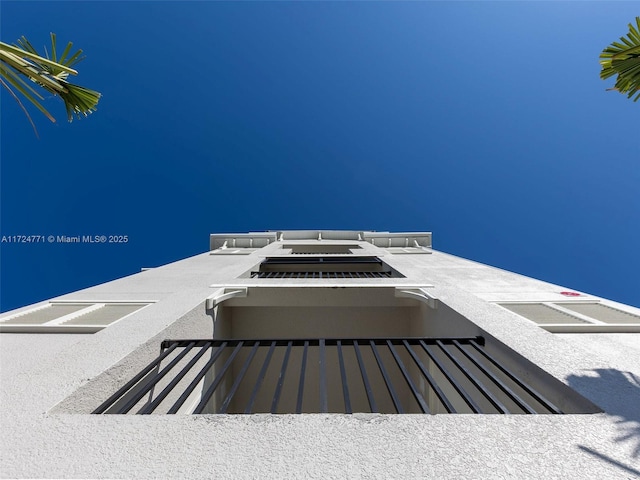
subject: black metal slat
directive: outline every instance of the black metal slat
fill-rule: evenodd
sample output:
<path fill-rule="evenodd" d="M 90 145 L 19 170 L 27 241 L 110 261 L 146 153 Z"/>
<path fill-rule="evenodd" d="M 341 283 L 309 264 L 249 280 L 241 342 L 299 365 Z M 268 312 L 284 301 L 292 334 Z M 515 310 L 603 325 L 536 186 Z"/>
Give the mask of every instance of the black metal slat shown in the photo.
<path fill-rule="evenodd" d="M 356 355 L 365 389 L 370 407 L 371 413 L 378 413 L 378 409 L 373 394 L 366 372 L 366 371 L 357 340 L 353 344 Z"/>
<path fill-rule="evenodd" d="M 119 399 L 125 394 L 136 384 L 150 372 L 161 363 L 163 359 L 167 357 L 178 346 L 175 344 L 170 347 L 166 350 L 157 358 L 150 363 L 139 373 L 122 387 L 118 390 L 93 411 L 94 414 L 102 414 L 109 408 Z"/>
<path fill-rule="evenodd" d="M 126 403 L 121 409 L 119 413 L 126 413 L 137 404 L 142 397 L 149 393 L 154 386 L 179 362 L 191 351 L 196 342 L 192 341 L 185 347 L 183 351 L 174 358 L 169 364 L 159 371 L 151 378 L 149 380 L 142 389 L 138 390 Z"/>
<path fill-rule="evenodd" d="M 236 377 L 234 382 L 227 396 L 224 400 L 217 413 L 225 414 L 227 410 L 232 399 L 235 394 L 251 363 L 255 355 L 260 344 L 256 341 L 240 371 Z"/>
<path fill-rule="evenodd" d="M 394 389 L 390 379 L 387 374 L 386 370 L 377 350 L 374 340 L 370 340 L 370 346 L 382 375 L 397 412 L 397 413 L 401 414 L 405 412 L 400 402 Z"/>
<path fill-rule="evenodd" d="M 477 358 L 462 348 L 461 344 L 456 339 L 453 343 L 475 366 L 495 383 L 509 398 L 527 413 L 537 413 L 534 409 L 502 381 L 492 372 L 485 367 Z"/>
<path fill-rule="evenodd" d="M 455 413 L 456 411 L 454 407 L 447 398 L 443 391 L 442 391 L 415 352 L 407 340 L 402 340 L 403 343 L 406 349 L 426 379 L 429 385 L 436 395 L 440 401 L 444 406 L 448 413 Z"/>
<path fill-rule="evenodd" d="M 328 411 L 327 379 L 326 370 L 326 362 L 325 343 L 325 339 L 319 339 L 319 366 L 320 398 L 320 413 L 327 413 Z"/>
<path fill-rule="evenodd" d="M 469 344 L 482 355 L 524 390 L 528 393 L 552 413 L 561 415 L 562 411 L 533 388 L 529 387 L 526 383 L 522 381 L 514 374 L 501 364 L 474 340 L 470 340 Z"/>
<path fill-rule="evenodd" d="M 484 385 L 479 379 L 475 376 L 447 349 L 445 344 L 441 341 L 437 339 L 436 343 L 446 355 L 456 366 L 471 382 L 500 413 L 509 413 L 505 405 L 496 398 Z"/>
<path fill-rule="evenodd" d="M 211 357 L 198 373 L 179 398 L 169 410 L 168 414 L 175 414 L 187 399 L 198 384 L 218 358 L 226 347 L 229 342 L 225 341 L 219 345 L 217 350 L 213 353 Z"/>
<path fill-rule="evenodd" d="M 405 366 L 394 347 L 390 340 L 387 340 L 387 344 L 389 348 L 409 387 L 411 391 L 419 405 L 423 413 L 431 413 L 426 402 L 423 397 L 419 392 L 406 370 Z"/>
<path fill-rule="evenodd" d="M 205 345 L 200 347 L 200 351 L 192 358 L 186 366 L 181 369 L 181 370 L 167 386 L 158 394 L 154 400 L 138 412 L 140 414 L 149 414 L 153 412 L 173 389 L 184 377 L 211 346 L 212 342 L 207 342 Z"/>
<path fill-rule="evenodd" d="M 351 414 L 352 412 L 349 393 L 346 373 L 343 356 L 342 349 L 342 345 L 340 340 L 337 340 L 336 345 L 338 355 L 340 371 L 342 383 L 343 395 L 345 407 L 345 413 Z"/>
<path fill-rule="evenodd" d="M 262 367 L 259 373 L 253 390 L 244 412 L 246 414 L 251 413 L 254 402 L 263 382 L 267 370 L 272 356 L 276 346 L 276 342 L 272 341 L 269 349 L 266 356 Z"/>
<path fill-rule="evenodd" d="M 284 356 L 278 380 L 271 407 L 271 413 L 274 414 L 277 412 L 277 406 L 279 402 L 281 392 L 284 381 L 287 366 L 290 353 L 292 347 L 293 341 L 289 341 L 287 345 L 287 349 Z"/>
<path fill-rule="evenodd" d="M 304 389 L 304 385 L 306 369 L 307 357 L 309 341 L 305 341 L 301 365 L 298 392 L 296 407 L 296 413 L 302 413 L 302 408 Z"/>
<path fill-rule="evenodd" d="M 193 414 L 198 414 L 202 413 L 207 404 L 210 400 L 217 387 L 224 377 L 228 369 L 232 363 L 235 357 L 243 346 L 244 342 L 243 341 L 239 341 L 236 347 L 226 361 L 222 368 L 220 372 L 218 372 L 213 382 L 209 387 L 202 397 L 200 401 L 194 410 Z"/>
<path fill-rule="evenodd" d="M 420 344 L 429 357 L 436 365 L 448 381 L 471 409 L 475 413 L 481 413 L 481 408 L 473 399 L 469 393 L 457 382 L 455 378 L 431 350 L 431 348 L 422 340 L 420 340 Z M 447 408 L 446 403 L 444 408 Z"/>

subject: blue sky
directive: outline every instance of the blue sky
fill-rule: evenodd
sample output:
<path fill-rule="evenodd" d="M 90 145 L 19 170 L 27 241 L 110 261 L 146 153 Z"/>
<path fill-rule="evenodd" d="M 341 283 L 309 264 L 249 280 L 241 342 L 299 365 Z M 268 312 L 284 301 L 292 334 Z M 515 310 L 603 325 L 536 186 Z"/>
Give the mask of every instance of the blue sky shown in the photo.
<path fill-rule="evenodd" d="M 128 244 L 1 244 L 0 310 L 4 311 L 207 251 L 209 233 L 311 228 L 407 231 L 433 231 L 436 249 L 640 307 L 640 148 L 638 140 L 640 105 L 605 89 L 613 84 L 598 79 L 600 50 L 627 32 L 627 24 L 640 14 L 635 2 L 578 2 L 22 2 L 4 0 L 1 5 L 1 40 L 11 43 L 24 34 L 38 49 L 48 43 L 49 31 L 83 49 L 88 58 L 78 66 L 77 83 L 103 92 L 97 113 L 68 125 L 59 99 L 45 101 L 58 120 L 56 125 L 31 108 L 40 136 L 38 141 L 22 111 L 3 89 L 1 95 L 1 235 L 128 235 Z"/>

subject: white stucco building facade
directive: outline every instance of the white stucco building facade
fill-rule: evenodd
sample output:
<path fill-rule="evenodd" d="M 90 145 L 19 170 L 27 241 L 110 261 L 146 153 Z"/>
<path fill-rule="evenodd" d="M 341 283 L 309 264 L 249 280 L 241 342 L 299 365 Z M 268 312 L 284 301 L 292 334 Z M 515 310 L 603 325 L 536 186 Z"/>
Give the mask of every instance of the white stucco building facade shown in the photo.
<path fill-rule="evenodd" d="M 402 233 L 351 231 L 277 231 L 211 235 L 209 252 L 0 315 L 0 349 L 2 477 L 121 478 L 631 478 L 640 476 L 640 309 L 432 250 L 430 232 Z"/>

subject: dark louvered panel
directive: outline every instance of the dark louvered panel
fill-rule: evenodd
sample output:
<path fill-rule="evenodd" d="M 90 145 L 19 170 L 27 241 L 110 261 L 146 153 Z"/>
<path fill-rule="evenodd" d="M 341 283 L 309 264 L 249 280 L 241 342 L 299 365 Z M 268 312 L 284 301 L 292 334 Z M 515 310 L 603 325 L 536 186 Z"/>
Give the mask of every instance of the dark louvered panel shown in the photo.
<path fill-rule="evenodd" d="M 332 272 L 310 271 L 300 271 L 296 272 L 251 272 L 251 278 L 274 278 L 281 279 L 285 278 L 289 279 L 293 278 L 298 279 L 312 278 L 313 279 L 319 279 L 323 278 L 328 279 L 344 279 L 355 278 L 359 279 L 366 278 L 390 278 L 393 276 L 391 271 L 373 272 Z"/>
<path fill-rule="evenodd" d="M 266 413 L 342 413 L 365 412 L 394 413 L 562 413 L 552 403 L 485 351 L 483 338 L 272 339 L 168 340 L 162 343 L 162 354 L 95 410 L 95 414 L 158 413 L 233 414 Z"/>

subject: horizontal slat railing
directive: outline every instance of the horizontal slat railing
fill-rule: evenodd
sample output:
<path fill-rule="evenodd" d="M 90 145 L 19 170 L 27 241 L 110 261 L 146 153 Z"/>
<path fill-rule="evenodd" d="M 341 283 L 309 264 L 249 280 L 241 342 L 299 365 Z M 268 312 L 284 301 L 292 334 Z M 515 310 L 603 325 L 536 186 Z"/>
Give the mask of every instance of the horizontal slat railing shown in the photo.
<path fill-rule="evenodd" d="M 557 407 L 486 351 L 482 337 L 467 338 L 393 338 L 292 339 L 239 339 L 167 340 L 161 343 L 161 354 L 95 410 L 95 414 L 221 413 L 351 413 L 355 412 L 400 413 L 561 413 Z"/>
<path fill-rule="evenodd" d="M 279 272 L 273 271 L 261 272 L 253 271 L 251 274 L 251 278 L 275 278 L 279 279 L 286 278 L 298 279 L 303 278 L 310 278 L 315 279 L 319 278 L 334 279 L 343 279 L 356 278 L 360 279 L 365 278 L 391 278 L 394 274 L 390 271 L 372 272 L 356 272 L 352 271 L 344 272 L 323 272 L 315 271 L 293 272 Z"/>

